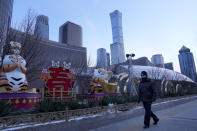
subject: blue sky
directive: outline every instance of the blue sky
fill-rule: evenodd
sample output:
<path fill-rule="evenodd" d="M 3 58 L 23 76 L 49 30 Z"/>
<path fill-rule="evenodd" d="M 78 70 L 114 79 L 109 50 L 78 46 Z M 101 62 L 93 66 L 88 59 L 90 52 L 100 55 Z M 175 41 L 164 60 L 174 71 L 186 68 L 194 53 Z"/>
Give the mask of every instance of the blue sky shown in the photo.
<path fill-rule="evenodd" d="M 59 26 L 67 21 L 71 21 L 82 26 L 83 30 L 83 46 L 87 47 L 88 53 L 92 60 L 92 61 L 96 61 L 96 52 L 98 48 L 106 48 L 109 53 L 110 51 L 110 45 L 112 42 L 112 34 L 109 13 L 117 9 L 122 12 L 124 45 L 125 45 L 125 53 L 134 52 L 137 58 L 144 56 L 146 56 L 150 59 L 153 54 L 163 54 L 165 62 L 173 62 L 176 71 L 180 71 L 178 59 L 178 50 L 184 45 L 190 48 L 194 55 L 195 60 L 197 65 L 197 7 L 197 0 L 15 0 L 13 14 L 13 23 L 20 23 L 23 19 L 29 8 L 38 14 L 48 15 L 49 18 L 50 30 L 50 39 L 58 42 Z"/>

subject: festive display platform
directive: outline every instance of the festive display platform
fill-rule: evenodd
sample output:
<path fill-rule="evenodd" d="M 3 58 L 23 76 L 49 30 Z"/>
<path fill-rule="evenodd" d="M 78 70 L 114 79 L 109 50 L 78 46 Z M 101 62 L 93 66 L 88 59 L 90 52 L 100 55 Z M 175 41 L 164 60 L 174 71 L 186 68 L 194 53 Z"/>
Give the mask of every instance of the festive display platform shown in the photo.
<path fill-rule="evenodd" d="M 8 102 L 12 104 L 15 109 L 15 111 L 19 111 L 26 112 L 33 110 L 33 109 L 38 102 L 40 102 L 41 98 L 41 94 L 39 93 L 0 93 L 0 100 L 3 100 Z"/>

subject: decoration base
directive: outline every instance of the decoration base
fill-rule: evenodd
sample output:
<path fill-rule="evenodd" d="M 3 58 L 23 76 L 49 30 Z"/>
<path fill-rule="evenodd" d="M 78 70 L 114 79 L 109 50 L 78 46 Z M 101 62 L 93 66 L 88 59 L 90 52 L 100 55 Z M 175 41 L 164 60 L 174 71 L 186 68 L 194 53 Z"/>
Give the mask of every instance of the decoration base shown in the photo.
<path fill-rule="evenodd" d="M 27 112 L 31 111 L 35 108 L 36 104 L 40 102 L 41 98 L 41 94 L 39 93 L 0 93 L 0 100 L 2 100 L 12 104 L 13 107 L 16 112 Z"/>

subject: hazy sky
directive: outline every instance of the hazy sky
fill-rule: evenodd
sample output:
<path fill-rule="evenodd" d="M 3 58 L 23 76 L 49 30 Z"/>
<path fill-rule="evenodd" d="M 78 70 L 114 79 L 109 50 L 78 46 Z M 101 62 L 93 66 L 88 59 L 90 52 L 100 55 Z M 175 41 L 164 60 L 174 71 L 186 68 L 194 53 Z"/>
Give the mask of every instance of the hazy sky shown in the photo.
<path fill-rule="evenodd" d="M 17 22 L 17 23 L 21 22 L 28 10 L 30 8 L 38 14 L 46 15 L 49 17 L 50 33 L 50 39 L 58 42 L 59 26 L 67 21 L 71 21 L 82 26 L 83 30 L 83 46 L 87 48 L 89 56 L 96 62 L 96 55 L 97 49 L 102 47 L 107 49 L 110 53 L 110 45 L 112 42 L 112 36 L 110 18 L 108 14 L 117 9 L 122 12 L 123 28 L 123 36 L 126 53 L 133 52 L 136 54 L 136 58 L 146 56 L 150 59 L 153 54 L 163 54 L 165 62 L 173 62 L 176 71 L 180 71 L 178 57 L 178 50 L 184 45 L 190 48 L 194 55 L 195 60 L 197 65 L 197 0 L 15 0 L 13 14 L 13 23 Z"/>

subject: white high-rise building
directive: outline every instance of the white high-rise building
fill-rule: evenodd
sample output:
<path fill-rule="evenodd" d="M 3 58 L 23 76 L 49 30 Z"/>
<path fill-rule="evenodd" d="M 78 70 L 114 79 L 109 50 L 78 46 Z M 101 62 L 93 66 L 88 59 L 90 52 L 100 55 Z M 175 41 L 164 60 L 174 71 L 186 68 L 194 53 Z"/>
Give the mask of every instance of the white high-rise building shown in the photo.
<path fill-rule="evenodd" d="M 37 18 L 35 28 L 34 35 L 36 35 L 42 38 L 42 39 L 49 40 L 49 21 L 48 17 L 43 15 L 41 15 L 37 16 Z"/>
<path fill-rule="evenodd" d="M 151 60 L 152 64 L 156 65 L 160 65 L 160 66 L 164 67 L 164 59 L 162 55 L 163 54 L 156 54 L 152 56 Z"/>
<path fill-rule="evenodd" d="M 97 49 L 97 67 L 100 68 L 107 69 L 108 64 L 107 66 L 108 63 L 107 62 L 107 56 L 106 49 L 102 48 L 98 48 L 100 49 Z"/>
<path fill-rule="evenodd" d="M 0 55 L 4 54 L 3 53 L 3 47 L 5 43 L 7 33 L 8 33 L 10 27 L 12 15 L 13 8 L 13 4 L 14 0 L 0 0 Z"/>
<path fill-rule="evenodd" d="M 110 46 L 111 52 L 111 59 L 112 65 L 115 64 L 121 63 L 125 61 L 125 57 L 124 44 L 123 38 L 122 25 L 122 13 L 117 10 L 113 11 L 115 12 L 110 13 L 111 22 L 112 30 L 113 42 Z M 120 52 L 115 52 L 118 50 Z"/>

